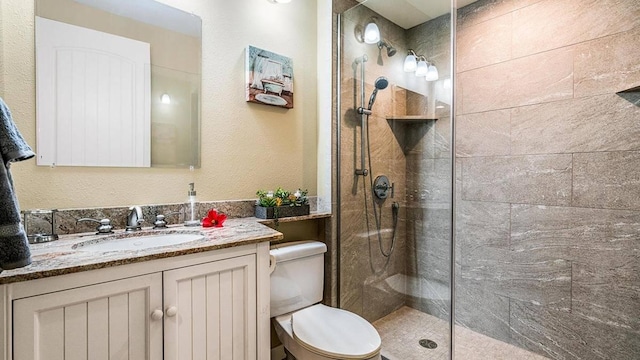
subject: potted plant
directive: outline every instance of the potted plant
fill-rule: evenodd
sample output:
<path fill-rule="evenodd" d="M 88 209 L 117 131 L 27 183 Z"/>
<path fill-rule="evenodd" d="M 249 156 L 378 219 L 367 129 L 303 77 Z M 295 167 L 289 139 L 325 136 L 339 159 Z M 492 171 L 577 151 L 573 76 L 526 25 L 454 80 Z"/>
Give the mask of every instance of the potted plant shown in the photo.
<path fill-rule="evenodd" d="M 275 192 L 273 191 L 258 190 L 255 194 L 259 197 L 256 203 L 256 209 L 255 213 L 257 218 L 270 219 L 276 219 L 286 217 L 307 215 L 310 213 L 310 209 L 307 195 L 308 191 L 299 189 L 293 193 L 286 191 L 279 187 Z"/>

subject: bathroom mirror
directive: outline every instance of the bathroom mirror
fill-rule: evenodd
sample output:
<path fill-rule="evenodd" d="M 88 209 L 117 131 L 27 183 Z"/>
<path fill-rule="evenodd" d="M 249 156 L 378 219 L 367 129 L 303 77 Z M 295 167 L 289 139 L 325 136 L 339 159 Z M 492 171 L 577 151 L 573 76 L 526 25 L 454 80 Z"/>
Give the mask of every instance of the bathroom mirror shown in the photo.
<path fill-rule="evenodd" d="M 201 37 L 202 23 L 200 17 L 152 0 L 35 0 L 36 28 L 37 165 L 56 166 L 167 167 L 200 167 Z"/>

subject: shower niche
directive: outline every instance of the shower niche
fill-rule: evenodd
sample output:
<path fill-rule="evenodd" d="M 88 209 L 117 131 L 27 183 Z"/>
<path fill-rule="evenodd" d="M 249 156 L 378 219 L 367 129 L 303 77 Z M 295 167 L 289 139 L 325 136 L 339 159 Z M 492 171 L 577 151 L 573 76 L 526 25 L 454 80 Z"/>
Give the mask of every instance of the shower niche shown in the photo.
<path fill-rule="evenodd" d="M 450 115 L 450 105 L 442 101 L 434 100 L 435 96 L 431 97 L 395 85 L 393 91 L 393 109 L 392 114 L 386 115 L 386 120 L 405 155 L 416 154 L 434 155 L 436 151 L 436 144 L 448 144 L 447 138 L 450 133 L 448 129 L 448 122 L 439 126 L 437 123 L 438 119 L 448 119 Z"/>

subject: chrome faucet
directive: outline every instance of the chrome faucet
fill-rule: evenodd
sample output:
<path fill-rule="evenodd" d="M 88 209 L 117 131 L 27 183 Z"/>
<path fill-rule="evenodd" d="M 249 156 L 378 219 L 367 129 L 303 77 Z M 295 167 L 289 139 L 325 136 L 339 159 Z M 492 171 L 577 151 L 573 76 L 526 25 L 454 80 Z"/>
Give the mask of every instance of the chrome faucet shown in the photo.
<path fill-rule="evenodd" d="M 142 214 L 142 210 L 140 206 L 133 206 L 129 208 L 130 211 L 127 217 L 126 231 L 134 231 L 141 230 L 141 224 L 144 220 Z"/>

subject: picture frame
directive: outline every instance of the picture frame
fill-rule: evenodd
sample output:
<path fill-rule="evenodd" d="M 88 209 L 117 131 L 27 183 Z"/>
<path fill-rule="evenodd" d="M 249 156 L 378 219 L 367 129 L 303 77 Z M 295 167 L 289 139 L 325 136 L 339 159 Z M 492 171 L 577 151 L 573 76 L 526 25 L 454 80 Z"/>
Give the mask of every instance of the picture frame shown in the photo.
<path fill-rule="evenodd" d="M 293 92 L 293 66 L 291 58 L 266 50 L 250 45 L 246 49 L 246 77 L 245 81 L 246 97 L 246 101 L 261 104 L 281 107 L 289 109 L 293 108 L 294 103 Z"/>

